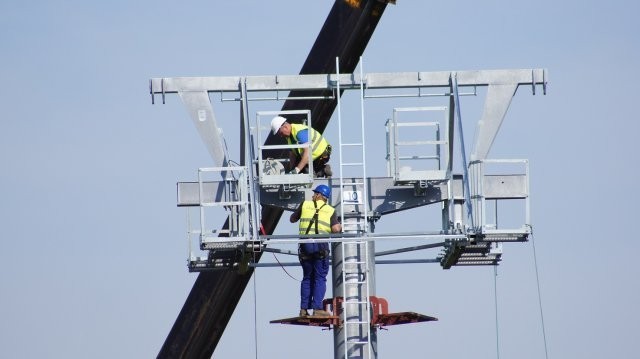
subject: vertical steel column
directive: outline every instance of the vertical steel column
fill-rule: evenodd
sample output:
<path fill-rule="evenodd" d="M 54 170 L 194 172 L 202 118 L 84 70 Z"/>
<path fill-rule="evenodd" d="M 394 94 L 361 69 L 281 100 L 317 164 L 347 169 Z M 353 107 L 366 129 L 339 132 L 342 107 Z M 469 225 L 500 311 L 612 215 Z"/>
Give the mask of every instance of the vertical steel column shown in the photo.
<path fill-rule="evenodd" d="M 457 76 L 457 72 L 452 72 L 450 76 L 450 80 L 451 96 L 453 97 L 455 106 L 455 120 L 458 126 L 458 137 L 460 141 L 460 149 L 463 168 L 463 175 L 464 197 L 467 211 L 466 216 L 471 222 L 471 228 L 476 228 L 473 220 L 470 196 L 468 165 L 464 140 L 463 129 L 460 106 Z"/>
<path fill-rule="evenodd" d="M 375 295 L 375 242 L 358 241 L 358 243 L 346 243 L 343 247 L 342 243 L 332 243 L 332 265 L 333 297 L 342 297 L 344 301 L 356 298 L 360 302 L 367 300 L 369 295 Z M 348 327 L 344 325 L 340 328 L 334 328 L 334 359 L 340 359 L 354 358 L 371 359 L 377 358 L 377 331 L 368 324 Z M 363 262 L 367 257 L 366 266 L 362 271 L 368 276 L 368 290 L 363 286 L 351 285 L 343 286 L 343 271 L 345 266 L 354 266 L 359 264 L 348 264 L 356 262 Z M 370 311 L 362 303 L 358 305 L 348 305 L 342 304 L 342 317 L 344 322 L 348 318 L 360 318 L 359 320 L 369 323 L 371 318 L 366 318 Z M 344 338 L 354 341 L 367 342 L 367 335 L 370 346 L 364 345 L 356 346 L 349 351 L 345 358 L 345 353 L 348 348 Z M 353 283 L 364 280 L 354 276 L 346 276 L 345 281 Z M 347 224 L 352 220 L 351 225 L 355 226 L 357 219 L 346 219 Z M 334 316 L 341 314 L 336 312 L 338 308 L 334 308 Z M 345 233 L 357 233 L 357 231 L 345 231 Z M 346 294 L 342 288 L 348 288 Z"/>

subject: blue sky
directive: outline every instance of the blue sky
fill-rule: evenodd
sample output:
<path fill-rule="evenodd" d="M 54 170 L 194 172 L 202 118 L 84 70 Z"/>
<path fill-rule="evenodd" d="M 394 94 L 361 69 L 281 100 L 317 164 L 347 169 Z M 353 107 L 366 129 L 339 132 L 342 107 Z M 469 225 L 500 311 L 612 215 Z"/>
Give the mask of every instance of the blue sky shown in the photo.
<path fill-rule="evenodd" d="M 151 105 L 147 81 L 152 77 L 297 74 L 332 5 L 333 1 L 194 1 L 185 3 L 162 1 L 90 3 L 78 1 L 0 2 L 0 168 L 0 244 L 0 358 L 135 358 L 156 356 L 197 276 L 186 269 L 185 214 L 175 206 L 175 182 L 196 179 L 196 169 L 212 163 L 177 96 L 170 96 L 165 105 Z M 548 68 L 550 79 L 547 97 L 520 88 L 489 157 L 528 158 L 531 163 L 532 217 L 549 358 L 633 358 L 640 319 L 640 273 L 634 255 L 640 247 L 635 236 L 639 181 L 636 139 L 640 127 L 633 107 L 640 60 L 638 4 L 617 0 L 604 2 L 570 0 L 562 2 L 457 1 L 443 2 L 402 0 L 388 7 L 364 54 L 365 72 L 430 71 L 526 68 Z M 391 311 L 413 311 L 438 317 L 439 322 L 393 327 L 379 334 L 380 357 L 497 358 L 494 301 L 494 272 L 492 268 L 456 268 L 445 272 L 437 265 L 378 266 L 377 292 L 390 300 Z M 332 356 L 332 334 L 314 329 L 269 325 L 267 321 L 297 313 L 297 283 L 279 269 L 259 269 L 237 308 L 213 357 L 298 357 L 303 351 L 308 359 Z M 499 357 L 542 358 L 544 353 L 531 242 L 507 246 L 497 276 Z M 409 214 L 381 220 L 380 230 L 409 225 L 418 218 Z M 290 268 L 293 277 L 300 277 L 299 268 Z M 326 131 L 336 133 L 334 122 Z"/>

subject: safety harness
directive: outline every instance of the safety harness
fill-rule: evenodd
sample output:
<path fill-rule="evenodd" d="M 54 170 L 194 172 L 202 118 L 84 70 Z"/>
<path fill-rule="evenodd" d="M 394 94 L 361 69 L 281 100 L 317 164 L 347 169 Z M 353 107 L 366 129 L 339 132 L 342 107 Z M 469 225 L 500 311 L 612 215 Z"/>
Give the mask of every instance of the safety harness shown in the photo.
<path fill-rule="evenodd" d="M 320 249 L 316 252 L 311 253 L 307 253 L 302 250 L 302 246 L 299 249 L 299 256 L 300 260 L 319 259 L 323 259 L 329 255 L 328 249 Z M 318 224 L 319 222 L 319 213 L 322 208 L 327 204 L 326 202 L 321 205 L 323 206 L 317 207 L 317 201 L 313 200 L 315 212 L 308 225 L 305 234 L 309 234 L 311 230 L 312 226 L 314 226 L 315 234 L 319 234 Z"/>
<path fill-rule="evenodd" d="M 327 204 L 325 202 L 321 207 L 317 208 L 317 203 L 315 200 L 313 201 L 315 212 L 315 213 L 313 217 L 310 221 L 305 234 L 309 234 L 309 232 L 313 224 L 314 225 L 315 223 L 315 234 L 319 234 L 318 225 L 318 218 L 320 210 Z"/>

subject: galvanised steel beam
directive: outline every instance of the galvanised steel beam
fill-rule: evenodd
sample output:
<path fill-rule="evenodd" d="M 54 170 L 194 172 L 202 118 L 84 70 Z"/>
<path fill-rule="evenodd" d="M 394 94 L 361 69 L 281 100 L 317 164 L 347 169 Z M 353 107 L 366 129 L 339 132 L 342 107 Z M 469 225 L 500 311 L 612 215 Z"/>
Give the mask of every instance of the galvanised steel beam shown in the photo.
<path fill-rule="evenodd" d="M 368 208 L 380 215 L 384 215 L 448 200 L 446 183 L 436 183 L 425 189 L 420 195 L 416 195 L 414 186 L 395 185 L 392 177 L 372 177 L 366 179 L 370 189 L 368 201 Z M 483 197 L 488 200 L 515 199 L 524 199 L 528 197 L 527 175 L 523 174 L 512 174 L 508 175 L 484 175 L 483 182 Z M 281 198 L 279 188 L 261 188 L 261 204 L 265 206 L 278 207 L 284 210 L 294 211 L 304 199 L 305 191 L 293 191 L 288 193 L 289 198 Z M 178 182 L 177 187 L 177 203 L 178 207 L 189 206 L 199 206 L 200 202 L 199 182 Z M 203 182 L 202 202 L 219 202 L 221 198 L 221 182 Z M 339 181 L 335 179 L 317 178 L 313 183 L 327 185 L 332 188 L 332 197 L 329 202 L 338 208 L 342 199 L 341 197 Z M 458 176 L 452 180 L 451 190 L 454 199 L 463 199 L 462 186 L 462 179 Z M 345 178 L 344 183 L 362 183 L 364 179 L 358 178 Z"/>
<path fill-rule="evenodd" d="M 340 89 L 352 89 L 359 90 L 363 81 L 366 90 L 409 88 L 424 88 L 439 87 L 448 88 L 450 84 L 449 79 L 455 74 L 459 87 L 494 86 L 505 86 L 516 87 L 523 85 L 535 86 L 539 85 L 546 86 L 546 69 L 510 69 L 488 70 L 451 71 L 427 72 L 423 71 L 380 73 L 364 73 L 362 80 L 359 74 L 343 73 L 339 75 L 330 72 L 321 74 L 305 75 L 234 76 L 230 77 L 193 77 L 153 78 L 150 83 L 152 96 L 184 92 L 238 92 L 242 82 L 246 82 L 247 92 L 262 91 L 295 91 L 289 97 L 303 96 L 311 98 L 309 91 L 326 91 L 329 96 L 339 83 Z M 508 95 L 513 96 L 514 90 Z"/>

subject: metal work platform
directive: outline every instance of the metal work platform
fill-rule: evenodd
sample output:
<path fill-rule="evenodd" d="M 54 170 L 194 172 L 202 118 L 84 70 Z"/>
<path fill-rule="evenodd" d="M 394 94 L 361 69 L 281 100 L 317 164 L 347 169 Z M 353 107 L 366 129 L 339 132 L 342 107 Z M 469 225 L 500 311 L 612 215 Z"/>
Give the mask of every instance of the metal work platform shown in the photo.
<path fill-rule="evenodd" d="M 340 320 L 338 316 L 307 316 L 303 317 L 297 316 L 299 317 L 295 317 L 273 320 L 269 323 L 276 324 L 281 324 L 296 325 L 316 327 L 322 327 L 328 329 L 330 329 L 338 325 Z"/>
<path fill-rule="evenodd" d="M 200 168 L 198 182 L 178 182 L 178 206 L 200 207 L 199 228 L 189 231 L 190 238 L 196 235 L 199 249 L 211 251 L 205 256 L 190 256 L 189 270 L 198 271 L 246 267 L 247 253 L 261 251 L 265 244 L 260 237 L 260 218 L 256 204 L 293 211 L 304 198 L 312 184 L 327 183 L 337 195 L 329 201 L 338 208 L 344 224 L 355 221 L 356 233 L 364 233 L 360 239 L 366 240 L 373 234 L 373 224 L 384 215 L 435 203 L 443 203 L 442 227 L 436 235 L 458 235 L 464 238 L 443 242 L 442 253 L 436 258 L 445 269 L 458 265 L 498 265 L 502 255 L 501 242 L 525 242 L 531 232 L 529 213 L 528 165 L 527 160 L 492 160 L 484 158 L 518 86 L 530 85 L 534 93 L 537 85 L 546 90 L 546 71 L 541 69 L 479 71 L 336 74 L 151 79 L 152 95 L 178 92 L 199 124 L 211 122 L 213 126 L 205 127 L 211 143 L 220 144 L 223 140 L 216 129 L 215 115 L 210 103 L 202 100 L 210 93 L 236 93 L 242 103 L 246 142 L 255 144 L 247 147 L 245 154 L 257 167 L 249 166 Z M 425 97 L 441 96 L 450 99 L 447 106 L 394 107 L 386 124 L 387 142 L 387 177 L 342 177 L 347 165 L 363 167 L 359 172 L 366 176 L 365 160 L 354 164 L 343 164 L 342 153 L 348 146 L 359 146 L 364 155 L 365 142 L 363 138 L 349 144 L 339 139 L 339 177 L 334 179 L 314 178 L 313 173 L 285 174 L 286 159 L 269 157 L 267 153 L 289 151 L 305 145 L 271 144 L 261 145 L 264 133 L 270 129 L 263 122 L 276 115 L 295 117 L 302 123 L 313 126 L 313 116 L 309 110 L 255 111 L 254 115 L 249 113 L 248 104 L 254 101 L 280 100 L 279 94 L 270 99 L 265 93 L 294 92 L 305 100 L 304 91 L 321 91 L 328 94 L 327 99 L 338 99 L 338 119 L 342 118 L 339 91 L 359 91 L 362 109 L 367 100 L 414 97 L 420 101 Z M 474 88 L 488 86 L 483 114 L 477 130 L 474 151 L 462 175 L 452 174 L 455 152 L 453 132 L 460 131 L 461 116 L 459 106 L 460 88 Z M 499 228 L 487 221 L 487 201 L 524 200 L 524 223 L 518 228 Z M 205 211 L 212 206 L 222 206 L 229 212 L 230 226 L 222 230 L 207 228 Z M 519 163 L 524 165 L 524 172 L 503 174 L 485 173 L 487 165 Z M 410 114 L 435 114 L 439 120 L 405 120 Z M 202 173 L 224 173 L 221 180 L 204 180 Z M 228 155 L 215 145 L 212 151 L 224 164 Z M 460 134 L 462 161 L 467 164 L 463 138 Z M 414 238 L 429 240 L 429 235 L 419 235 Z M 345 204 L 349 209 L 349 215 L 345 219 Z M 253 92 L 260 93 L 260 97 L 251 97 Z M 385 90 L 393 91 L 387 94 L 379 92 Z M 248 121 L 255 117 L 252 127 Z M 428 164 L 420 167 L 417 162 Z M 400 94 L 392 90 L 406 91 Z M 428 95 L 424 92 L 435 89 Z"/>
<path fill-rule="evenodd" d="M 437 318 L 413 312 L 407 312 L 389 313 L 388 308 L 388 301 L 384 298 L 373 296 L 369 296 L 369 300 L 371 304 L 372 310 L 370 325 L 376 328 L 381 328 L 397 325 L 433 321 L 437 321 Z M 317 327 L 322 327 L 328 329 L 340 328 L 344 327 L 345 323 L 339 316 L 333 315 L 324 317 L 316 316 L 295 317 L 273 320 L 269 322 L 273 324 L 280 324 L 299 325 Z M 344 297 L 334 297 L 336 298 L 325 299 L 324 304 L 325 310 L 334 313 L 341 312 L 344 301 Z"/>

